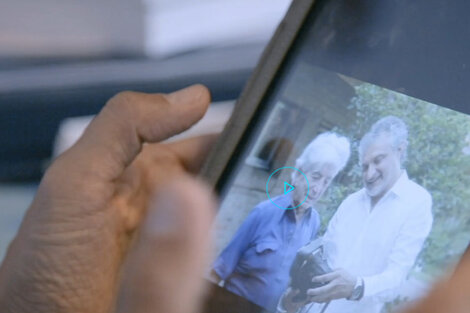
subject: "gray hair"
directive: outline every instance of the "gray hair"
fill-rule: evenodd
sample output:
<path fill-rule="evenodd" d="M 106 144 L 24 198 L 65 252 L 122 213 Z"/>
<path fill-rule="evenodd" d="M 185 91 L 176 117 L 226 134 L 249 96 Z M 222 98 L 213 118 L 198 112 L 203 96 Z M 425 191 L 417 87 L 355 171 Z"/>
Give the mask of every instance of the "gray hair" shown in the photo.
<path fill-rule="evenodd" d="M 386 135 L 390 136 L 392 143 L 392 148 L 397 149 L 401 146 L 403 150 L 400 161 L 402 166 L 406 160 L 407 155 L 408 137 L 408 131 L 407 126 L 403 120 L 395 116 L 387 116 L 382 118 L 372 125 L 370 129 L 363 137 L 360 142 L 359 147 L 359 157 L 361 161 L 363 154 L 370 144 L 377 140 L 381 135 Z"/>
<path fill-rule="evenodd" d="M 340 136 L 332 132 L 326 132 L 319 135 L 308 144 L 296 161 L 296 168 L 302 168 L 307 170 L 315 164 L 333 164 L 336 169 L 335 175 L 344 168 L 350 156 L 350 142 L 346 137 Z"/>

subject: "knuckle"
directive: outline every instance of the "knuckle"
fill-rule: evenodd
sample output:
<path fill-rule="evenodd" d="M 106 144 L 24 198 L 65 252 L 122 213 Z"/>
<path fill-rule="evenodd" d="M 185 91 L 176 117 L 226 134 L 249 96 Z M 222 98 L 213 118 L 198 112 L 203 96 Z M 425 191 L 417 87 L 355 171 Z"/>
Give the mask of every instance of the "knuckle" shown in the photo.
<path fill-rule="evenodd" d="M 106 105 L 109 109 L 118 113 L 122 113 L 123 112 L 139 118 L 146 118 L 150 114 L 154 114 L 155 111 L 162 112 L 166 112 L 170 109 L 171 105 L 165 94 L 160 93 L 154 94 L 148 94 L 130 91 L 123 91 L 118 93 L 110 99 Z"/>
<path fill-rule="evenodd" d="M 109 115 L 113 116 L 117 120 L 125 123 L 129 123 L 129 121 L 133 121 L 135 125 L 145 120 L 149 115 L 153 117 L 153 112 L 149 111 L 153 106 L 146 105 L 150 102 L 154 102 L 149 99 L 150 95 L 138 92 L 128 91 L 123 91 L 118 93 L 109 100 L 103 110 Z"/>
<path fill-rule="evenodd" d="M 137 94 L 131 91 L 123 91 L 118 93 L 108 100 L 105 106 L 104 110 L 112 112 L 118 115 L 124 113 L 124 114 L 128 113 L 136 102 Z"/>
<path fill-rule="evenodd" d="M 156 93 L 158 94 L 153 94 L 149 95 L 149 97 L 148 101 L 152 103 L 151 107 L 157 110 L 163 114 L 167 114 L 162 112 L 167 112 L 170 111 L 172 105 L 166 95 L 161 93 Z"/>
<path fill-rule="evenodd" d="M 132 91 L 121 91 L 113 96 L 108 102 L 108 103 L 113 104 L 128 103 L 135 99 L 137 93 Z"/>
<path fill-rule="evenodd" d="M 156 102 L 164 104 L 169 104 L 169 102 L 165 95 L 161 93 L 155 93 L 157 94 L 152 94 L 152 99 L 155 103 Z"/>

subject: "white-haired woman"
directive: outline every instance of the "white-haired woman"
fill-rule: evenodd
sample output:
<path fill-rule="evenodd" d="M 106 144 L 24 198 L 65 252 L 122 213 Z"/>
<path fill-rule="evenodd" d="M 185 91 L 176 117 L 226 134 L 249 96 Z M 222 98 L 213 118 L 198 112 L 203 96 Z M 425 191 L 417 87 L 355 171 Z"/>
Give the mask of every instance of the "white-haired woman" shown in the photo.
<path fill-rule="evenodd" d="M 308 185 L 303 175 L 297 172 L 292 173 L 291 183 L 294 187 L 293 191 L 260 203 L 252 211 L 242 224 L 230 242 L 215 261 L 213 267 L 212 276 L 218 281 L 224 281 L 224 287 L 230 291 L 239 295 L 270 311 L 275 311 L 279 299 L 288 284 L 289 278 L 289 269 L 299 248 L 315 238 L 320 225 L 320 218 L 315 208 L 315 204 L 323 194 L 339 171 L 343 169 L 350 157 L 350 145 L 348 139 L 331 132 L 320 134 L 311 142 L 307 146 L 297 160 L 295 166 L 303 172 L 308 179 Z M 281 208 L 294 208 L 285 210 Z"/>

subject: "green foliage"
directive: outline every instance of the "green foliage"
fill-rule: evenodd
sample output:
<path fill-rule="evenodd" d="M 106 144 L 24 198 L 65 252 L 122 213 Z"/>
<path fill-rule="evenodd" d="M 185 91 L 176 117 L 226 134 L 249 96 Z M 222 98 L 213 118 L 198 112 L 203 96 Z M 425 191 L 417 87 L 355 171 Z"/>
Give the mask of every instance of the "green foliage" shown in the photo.
<path fill-rule="evenodd" d="M 338 183 L 334 184 L 322 202 L 325 209 L 322 213 L 323 228 L 343 199 L 349 194 L 362 188 L 362 182 L 357 151 L 358 142 L 374 122 L 388 115 L 394 115 L 404 120 L 409 129 L 409 137 L 408 158 L 405 165 L 410 178 L 428 190 L 432 194 L 434 223 L 433 228 L 416 262 L 415 270 L 425 276 L 432 278 L 441 273 L 443 268 L 455 262 L 467 246 L 470 234 L 470 155 L 464 153 L 464 148 L 468 150 L 470 130 L 470 118 L 463 114 L 369 84 L 356 85 L 356 96 L 352 98 L 349 108 L 353 124 L 334 130 L 350 138 L 353 146 L 352 156 L 348 166 L 338 179 Z"/>
<path fill-rule="evenodd" d="M 385 304 L 382 309 L 381 312 L 381 313 L 385 313 L 398 312 L 398 308 L 404 309 L 405 308 L 407 303 L 410 299 L 409 299 L 405 297 L 397 297 L 397 298 L 390 302 Z"/>

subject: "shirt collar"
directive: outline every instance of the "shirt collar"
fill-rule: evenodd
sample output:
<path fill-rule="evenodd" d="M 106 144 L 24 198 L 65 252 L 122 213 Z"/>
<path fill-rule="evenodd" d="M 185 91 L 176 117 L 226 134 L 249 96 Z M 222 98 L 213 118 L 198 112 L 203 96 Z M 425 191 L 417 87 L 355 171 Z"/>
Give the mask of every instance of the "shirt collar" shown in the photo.
<path fill-rule="evenodd" d="M 392 194 L 399 198 L 403 197 L 409 192 L 407 184 L 409 180 L 409 178 L 406 170 L 403 170 L 402 175 L 401 173 L 399 177 L 390 190 L 388 190 L 382 198 L 384 199 L 385 198 Z M 370 201 L 370 197 L 367 193 L 365 188 L 364 187 L 363 195 L 363 199 L 369 202 Z"/>
<path fill-rule="evenodd" d="M 409 179 L 406 170 L 403 170 L 403 172 L 395 183 L 390 190 L 390 193 L 392 193 L 399 197 L 404 197 L 407 193 L 409 189 L 407 187 Z"/>
<path fill-rule="evenodd" d="M 293 202 L 292 197 L 289 195 L 285 195 L 289 197 L 290 201 L 290 203 L 285 207 L 289 208 L 284 210 L 285 211 L 284 214 L 293 218 L 294 219 L 295 219 L 295 215 L 293 207 L 295 206 Z M 309 207 L 304 215 L 302 219 L 303 221 L 305 218 L 309 218 L 311 215 L 312 207 Z"/>

